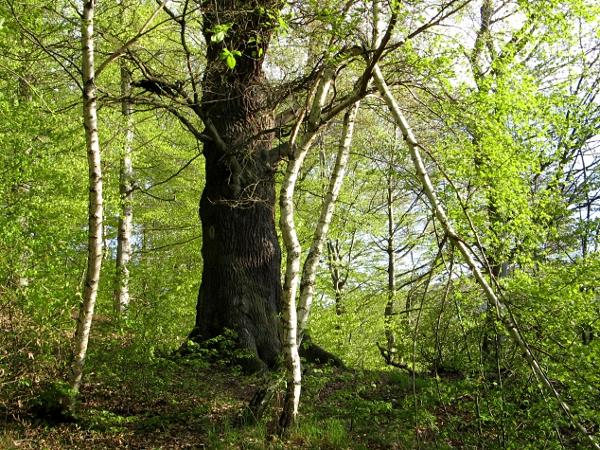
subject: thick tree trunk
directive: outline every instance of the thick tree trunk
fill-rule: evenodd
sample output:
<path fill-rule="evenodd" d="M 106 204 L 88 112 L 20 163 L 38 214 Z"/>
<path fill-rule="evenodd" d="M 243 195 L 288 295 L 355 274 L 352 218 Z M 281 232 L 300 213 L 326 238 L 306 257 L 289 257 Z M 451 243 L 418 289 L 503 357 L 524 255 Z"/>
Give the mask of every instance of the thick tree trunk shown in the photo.
<path fill-rule="evenodd" d="M 266 14 L 260 12 L 261 8 L 243 8 L 240 1 L 226 0 L 205 5 L 203 26 L 207 45 L 207 64 L 202 86 L 203 91 L 201 109 L 207 132 L 212 139 L 204 144 L 206 183 L 200 202 L 200 215 L 203 232 L 202 252 L 203 271 L 198 300 L 196 325 L 191 337 L 197 340 L 210 339 L 231 328 L 236 334 L 240 345 L 269 365 L 275 364 L 281 351 L 279 316 L 282 304 L 282 291 L 280 275 L 281 254 L 275 226 L 275 175 L 276 161 L 271 154 L 274 120 L 267 96 L 267 84 L 262 69 L 263 56 L 266 52 L 272 27 Z M 224 41 L 212 38 L 215 26 L 222 23 L 233 24 Z M 223 57 L 225 50 L 241 52 L 235 59 L 235 67 L 229 68 Z M 260 1 L 259 6 L 273 10 L 278 2 Z"/>
<path fill-rule="evenodd" d="M 269 366 L 274 364 L 281 350 L 278 315 L 281 311 L 280 250 L 275 229 L 274 214 L 274 182 L 272 178 L 260 181 L 253 194 L 254 198 L 249 205 L 241 206 L 224 202 L 232 200 L 227 186 L 214 177 L 214 173 L 223 169 L 219 161 L 207 162 L 206 170 L 207 184 L 201 198 L 200 211 L 203 233 L 203 271 L 197 306 L 196 326 L 193 334 L 193 338 L 209 339 L 223 333 L 227 328 L 236 332 L 240 344 L 251 351 Z"/>

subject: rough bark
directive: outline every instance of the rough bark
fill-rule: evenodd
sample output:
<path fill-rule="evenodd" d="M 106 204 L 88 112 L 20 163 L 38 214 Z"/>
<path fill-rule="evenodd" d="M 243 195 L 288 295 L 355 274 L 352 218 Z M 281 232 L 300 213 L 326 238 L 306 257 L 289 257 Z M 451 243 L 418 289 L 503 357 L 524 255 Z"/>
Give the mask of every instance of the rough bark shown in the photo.
<path fill-rule="evenodd" d="M 116 273 L 114 299 L 115 310 L 121 314 L 125 313 L 129 305 L 129 262 L 131 258 L 131 237 L 133 222 L 133 209 L 132 205 L 133 195 L 132 147 L 134 136 L 134 132 L 132 116 L 132 104 L 129 98 L 131 91 L 131 75 L 124 62 L 121 62 L 121 80 L 122 114 L 125 127 L 125 133 L 121 159 L 119 190 L 120 190 L 121 212 L 119 218 L 117 240 Z"/>
<path fill-rule="evenodd" d="M 72 390 L 77 393 L 80 387 L 98 288 L 102 258 L 103 217 L 102 179 L 100 149 L 98 136 L 94 58 L 94 20 L 95 0 L 88 0 L 83 5 L 81 38 L 82 48 L 83 113 L 89 173 L 88 258 L 83 299 L 80 308 L 74 342 L 74 353 L 69 376 L 69 383 Z"/>
<path fill-rule="evenodd" d="M 236 334 L 240 345 L 268 365 L 275 365 L 281 350 L 279 316 L 281 310 L 280 251 L 275 226 L 275 178 L 276 162 L 271 154 L 274 120 L 268 97 L 268 88 L 262 68 L 263 58 L 267 50 L 272 26 L 267 15 L 258 8 L 244 8 L 243 1 L 227 0 L 204 4 L 203 32 L 207 43 L 207 63 L 202 85 L 201 114 L 211 139 L 204 144 L 206 183 L 199 203 L 203 234 L 202 250 L 203 262 L 202 281 L 198 297 L 196 325 L 191 337 L 197 340 L 210 339 L 231 328 Z M 211 39 L 215 26 L 223 23 L 232 24 L 225 40 L 217 43 Z M 222 57 L 224 48 L 241 52 L 233 69 L 228 68 Z M 257 6 L 273 11 L 279 3 L 274 1 L 260 1 Z"/>

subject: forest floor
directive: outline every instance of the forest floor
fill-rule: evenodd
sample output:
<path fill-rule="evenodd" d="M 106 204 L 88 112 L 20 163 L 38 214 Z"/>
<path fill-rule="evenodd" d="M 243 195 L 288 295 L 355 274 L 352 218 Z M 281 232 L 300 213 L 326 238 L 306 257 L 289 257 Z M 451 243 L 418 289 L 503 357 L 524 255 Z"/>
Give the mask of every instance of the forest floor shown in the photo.
<path fill-rule="evenodd" d="M 40 330 L 32 323 L 30 328 L 5 326 L 0 344 L 0 449 L 88 449 L 119 448 L 142 449 L 347 449 L 481 448 L 481 442 L 494 442 L 498 437 L 481 431 L 476 414 L 473 398 L 464 395 L 460 377 L 414 377 L 397 370 L 370 371 L 305 364 L 299 423 L 284 437 L 277 436 L 276 425 L 283 401 L 281 387 L 261 420 L 253 422 L 244 419 L 248 404 L 256 391 L 264 385 L 265 377 L 245 375 L 225 360 L 207 363 L 207 353 L 175 354 L 136 343 L 125 334 L 98 327 L 92 343 L 81 393 L 78 420 L 70 423 L 53 423 L 37 418 L 31 411 L 31 403 L 49 380 L 58 379 L 65 369 L 68 339 L 57 334 L 54 343 L 36 338 L 51 330 Z"/>
<path fill-rule="evenodd" d="M 248 449 L 283 448 L 340 449 L 346 448 L 385 449 L 417 448 L 417 438 L 423 448 L 448 448 L 463 447 L 461 442 L 440 439 L 435 429 L 453 413 L 459 420 L 459 410 L 439 408 L 431 426 L 411 427 L 415 417 L 400 406 L 405 398 L 412 395 L 409 381 L 391 373 L 365 373 L 336 369 L 314 369 L 306 378 L 299 425 L 282 439 L 276 434 L 276 417 L 282 403 L 282 395 L 276 397 L 264 420 L 254 424 L 239 420 L 249 401 L 260 385 L 257 378 L 244 376 L 238 371 L 222 367 L 200 367 L 188 362 L 162 363 L 145 368 L 123 380 L 102 380 L 95 374 L 90 376 L 82 391 L 79 420 L 74 423 L 52 424 L 38 420 L 23 411 L 6 410 L 0 420 L 0 449 L 81 449 L 121 448 L 144 449 L 218 449 L 241 448 Z"/>
<path fill-rule="evenodd" d="M 263 420 L 252 424 L 240 419 L 254 393 L 261 385 L 261 379 L 241 374 L 239 370 L 217 365 L 209 366 L 190 359 L 175 360 L 158 358 L 144 366 L 120 368 L 112 373 L 93 373 L 88 375 L 81 392 L 80 416 L 75 423 L 49 423 L 37 419 L 27 412 L 23 404 L 14 404 L 0 413 L 0 449 L 91 449 L 114 448 L 151 449 L 218 449 L 241 448 L 247 449 L 282 448 L 341 449 L 347 448 L 382 449 L 418 448 L 417 438 L 422 448 L 448 448 L 463 447 L 463 443 L 445 439 L 439 434 L 439 426 L 448 419 L 468 422 L 470 414 L 457 408 L 440 405 L 434 409 L 436 416 L 421 418 L 423 425 L 413 428 L 415 418 L 410 405 L 413 401 L 413 387 L 410 378 L 394 372 L 359 372 L 346 369 L 312 368 L 306 373 L 299 424 L 288 436 L 281 438 L 276 434 L 276 421 L 282 402 L 282 393 L 276 395 Z"/>

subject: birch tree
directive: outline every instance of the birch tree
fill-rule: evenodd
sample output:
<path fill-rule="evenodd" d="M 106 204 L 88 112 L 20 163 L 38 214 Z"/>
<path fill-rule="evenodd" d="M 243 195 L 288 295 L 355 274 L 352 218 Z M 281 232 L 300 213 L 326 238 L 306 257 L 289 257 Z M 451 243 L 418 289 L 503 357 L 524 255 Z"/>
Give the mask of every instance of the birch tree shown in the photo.
<path fill-rule="evenodd" d="M 162 5 L 150 17 L 136 36 L 126 44 L 109 55 L 96 71 L 95 64 L 94 19 L 96 8 L 96 0 L 88 0 L 83 5 L 81 16 L 82 78 L 83 115 L 89 175 L 88 224 L 88 244 L 87 265 L 84 282 L 84 291 L 77 319 L 77 324 L 74 340 L 73 358 L 70 367 L 68 380 L 71 391 L 71 408 L 81 385 L 86 355 L 98 291 L 103 254 L 103 190 L 101 153 L 98 128 L 96 80 L 100 73 L 111 62 L 123 55 L 129 45 L 138 39 L 163 6 Z"/>
<path fill-rule="evenodd" d="M 284 299 L 282 308 L 283 338 L 287 377 L 287 386 L 283 409 L 279 421 L 280 431 L 285 432 L 296 422 L 301 390 L 301 364 L 298 347 L 298 317 L 296 300 L 300 275 L 302 251 L 295 226 L 293 200 L 296 183 L 305 158 L 317 134 L 322 109 L 327 99 L 331 85 L 333 73 L 329 70 L 325 70 L 321 75 L 313 91 L 308 97 L 307 104 L 293 130 L 290 140 L 290 157 L 282 184 L 280 196 L 280 225 L 286 252 L 286 260 L 283 290 Z M 309 132 L 299 136 L 301 126 L 306 116 L 308 118 Z"/>
<path fill-rule="evenodd" d="M 521 351 L 536 378 L 549 392 L 556 400 L 560 408 L 573 424 L 589 441 L 594 448 L 600 449 L 600 445 L 593 436 L 579 421 L 571 412 L 571 408 L 565 401 L 545 372 L 524 337 L 509 307 L 496 292 L 493 286 L 486 278 L 483 271 L 478 264 L 475 252 L 455 230 L 438 198 L 433 184 L 428 173 L 421 154 L 421 147 L 411 129 L 409 124 L 392 93 L 387 85 L 380 69 L 376 66 L 374 70 L 374 80 L 383 98 L 402 133 L 404 139 L 407 146 L 417 175 L 423 187 L 426 196 L 436 218 L 444 229 L 447 238 L 452 241 L 463 257 L 477 282 L 494 308 L 497 320 L 501 322 L 513 342 Z"/>
<path fill-rule="evenodd" d="M 361 103 L 357 102 L 345 113 L 340 143 L 330 181 L 320 212 L 318 221 L 313 234 L 311 245 L 304 263 L 300 285 L 300 295 L 298 303 L 299 314 L 298 339 L 300 344 L 307 326 L 315 291 L 315 284 L 318 266 L 334 212 L 337 199 L 340 192 L 345 175 L 349 159 L 356 117 Z M 339 306 L 336 301 L 336 308 Z"/>
<path fill-rule="evenodd" d="M 89 0 L 84 3 L 81 18 L 82 76 L 83 92 L 83 114 L 89 172 L 89 206 L 88 229 L 88 259 L 84 285 L 84 293 L 79 312 L 77 326 L 74 341 L 74 349 L 73 360 L 70 367 L 69 380 L 70 387 L 74 393 L 78 392 L 82 381 L 83 371 L 98 289 L 102 259 L 103 223 L 102 169 L 98 129 L 96 86 L 96 74 L 94 62 L 94 19 L 96 0 Z"/>
<path fill-rule="evenodd" d="M 121 157 L 119 186 L 121 205 L 121 211 L 119 218 L 117 240 L 116 273 L 114 298 L 116 311 L 121 314 L 125 313 L 129 305 L 129 279 L 130 273 L 129 264 L 132 252 L 131 241 L 133 222 L 133 183 L 132 150 L 134 131 L 132 115 L 133 106 L 130 98 L 131 94 L 131 74 L 125 62 L 121 61 L 120 73 L 121 79 L 122 113 L 125 130 Z"/>

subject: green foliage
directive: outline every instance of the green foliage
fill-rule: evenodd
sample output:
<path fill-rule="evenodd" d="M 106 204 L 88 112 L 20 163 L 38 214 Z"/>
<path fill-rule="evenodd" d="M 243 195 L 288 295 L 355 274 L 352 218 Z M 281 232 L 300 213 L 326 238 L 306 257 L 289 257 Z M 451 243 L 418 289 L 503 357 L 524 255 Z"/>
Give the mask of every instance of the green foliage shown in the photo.
<path fill-rule="evenodd" d="M 232 25 L 233 24 L 229 24 L 225 23 L 227 24 L 218 24 L 213 27 L 210 31 L 212 33 L 211 38 L 211 42 L 216 43 L 222 42 L 225 38 Z"/>
<path fill-rule="evenodd" d="M 238 50 L 230 50 L 226 48 L 225 48 L 221 51 L 220 58 L 225 61 L 229 69 L 234 69 L 237 63 L 236 57 L 241 57 L 242 55 L 240 51 Z"/>
<path fill-rule="evenodd" d="M 63 381 L 55 381 L 44 387 L 37 397 L 31 403 L 30 408 L 33 413 L 37 417 L 52 423 L 68 421 L 74 421 L 76 411 L 74 407 L 77 395 L 77 392 L 70 388 L 69 384 Z"/>
<path fill-rule="evenodd" d="M 127 417 L 119 415 L 107 410 L 97 410 L 92 409 L 85 411 L 85 415 L 80 422 L 87 428 L 94 430 L 110 433 L 117 433 L 123 430 L 125 425 L 135 422 L 136 418 L 134 417 Z"/>
<path fill-rule="evenodd" d="M 432 219 L 404 145 L 375 96 L 364 99 L 357 123 L 351 163 L 329 235 L 340 258 L 323 253 L 310 329 L 313 340 L 341 357 L 351 371 L 306 366 L 300 423 L 287 440 L 276 439 L 271 419 L 282 404 L 272 406 L 271 416 L 256 424 L 240 426 L 236 421 L 258 381 L 224 367 L 252 364 L 253 356 L 238 349 L 232 331 L 199 345 L 189 340 L 201 268 L 197 206 L 203 182 L 202 147 L 181 122 L 165 113 L 166 98 L 136 98 L 134 157 L 135 172 L 133 258 L 130 268 L 132 304 L 124 318 L 113 314 L 115 239 L 119 210 L 118 171 L 125 126 L 118 105 L 121 96 L 118 63 L 109 67 L 97 81 L 101 89 L 100 131 L 104 162 L 106 249 L 96 317 L 92 330 L 81 417 L 63 436 L 23 422 L 28 404 L 41 416 L 60 416 L 73 397 L 66 384 L 52 382 L 64 375 L 70 359 L 69 343 L 75 324 L 71 314 L 79 303 L 85 266 L 87 178 L 76 71 L 64 73 L 77 65 L 79 48 L 66 46 L 77 36 L 76 15 L 67 2 L 30 4 L 0 5 L 0 404 L 3 418 L 18 417 L 0 436 L 0 447 L 12 448 L 34 435 L 51 448 L 68 448 L 77 439 L 81 446 L 116 447 L 147 434 L 157 442 L 135 442 L 148 449 L 180 441 L 215 448 L 526 448 L 582 448 L 585 444 L 548 394 L 542 390 L 460 258 Z M 461 237 L 476 249 L 481 266 L 498 277 L 496 289 L 519 325 L 534 354 L 579 421 L 594 434 L 600 429 L 598 406 L 600 355 L 598 285 L 597 151 L 592 144 L 598 129 L 597 5 L 590 1 L 511 2 L 516 11 L 498 11 L 480 49 L 473 42 L 481 12 L 479 4 L 466 5 L 445 33 L 424 33 L 397 46 L 432 14 L 432 2 L 391 2 L 400 19 L 382 66 L 422 144 L 435 189 Z M 339 50 L 368 46 L 371 20 L 370 2 L 310 1 L 285 9 L 257 7 L 262 27 L 277 35 L 269 50 L 267 75 L 274 94 L 294 92 L 276 106 L 278 112 L 304 104 L 303 84 L 318 64 L 338 64 L 331 102 L 352 91 L 365 64 L 361 58 L 349 60 Z M 136 80 L 148 74 L 179 81 L 187 93 L 203 77 L 205 42 L 198 41 L 201 25 L 197 15 L 187 17 L 186 49 L 182 47 L 181 23 L 164 19 L 130 47 L 138 62 L 127 61 Z M 340 139 L 340 125 L 334 121 L 319 135 L 302 171 L 295 217 L 304 249 L 309 246 Z M 99 4 L 97 49 L 103 56 L 133 38 L 155 6 L 151 1 Z M 242 57 L 264 58 L 261 34 L 236 42 L 236 22 L 222 22 L 208 32 L 232 76 L 246 45 L 256 53 Z M 395 214 L 392 240 L 397 266 L 391 318 L 386 330 L 387 282 L 387 191 Z M 386 366 L 377 345 L 386 346 L 386 331 L 394 334 L 394 367 Z M 336 293 L 332 276 L 338 269 L 345 283 Z M 52 56 L 30 41 L 36 35 Z M 177 110 L 186 120 L 194 116 L 183 107 Z M 287 128 L 277 135 L 285 142 Z"/>
<path fill-rule="evenodd" d="M 293 432 L 290 437 L 291 440 L 296 440 L 309 443 L 308 448 L 321 449 L 340 449 L 347 448 L 350 444 L 348 436 L 346 424 L 342 420 L 329 418 L 323 421 L 315 422 L 308 420 L 304 421 Z"/>

